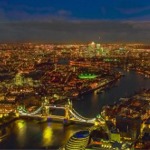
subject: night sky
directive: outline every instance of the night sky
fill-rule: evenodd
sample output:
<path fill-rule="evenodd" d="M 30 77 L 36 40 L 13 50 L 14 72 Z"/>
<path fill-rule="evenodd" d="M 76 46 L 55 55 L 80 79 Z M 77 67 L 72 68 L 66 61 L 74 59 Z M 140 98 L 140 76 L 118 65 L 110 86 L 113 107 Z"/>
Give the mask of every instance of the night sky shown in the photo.
<path fill-rule="evenodd" d="M 0 0 L 0 43 L 9 42 L 88 42 L 92 41 L 101 42 L 141 42 L 148 43 L 150 38 L 150 0 Z"/>

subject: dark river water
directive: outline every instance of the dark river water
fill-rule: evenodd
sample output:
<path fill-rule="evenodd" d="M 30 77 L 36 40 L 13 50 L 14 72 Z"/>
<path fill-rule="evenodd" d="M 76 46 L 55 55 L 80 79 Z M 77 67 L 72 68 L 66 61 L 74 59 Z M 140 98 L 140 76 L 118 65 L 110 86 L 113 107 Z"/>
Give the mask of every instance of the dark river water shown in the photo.
<path fill-rule="evenodd" d="M 0 141 L 0 149 L 9 149 L 7 148 L 16 149 L 37 149 L 42 148 L 57 149 L 64 144 L 68 140 L 71 135 L 77 131 L 85 129 L 90 127 L 87 125 L 75 124 L 73 125 L 65 126 L 61 123 L 55 122 L 39 122 L 35 120 L 17 120 L 9 125 L 8 127 L 9 131 L 10 134 L 4 139 Z M 82 97 L 82 99 L 80 100 L 73 101 L 73 106 L 76 111 L 82 115 L 86 117 L 95 117 L 99 112 L 100 114 L 101 109 L 104 105 L 113 104 L 114 102 L 119 100 L 119 98 L 123 97 L 127 97 L 132 95 L 137 91 L 138 91 L 143 88 L 150 88 L 150 81 L 149 79 L 145 79 L 142 75 L 136 74 L 135 72 L 131 71 L 129 72 L 124 72 L 125 76 L 120 79 L 119 80 L 114 87 L 100 94 L 95 93 L 97 92 L 90 93 Z"/>

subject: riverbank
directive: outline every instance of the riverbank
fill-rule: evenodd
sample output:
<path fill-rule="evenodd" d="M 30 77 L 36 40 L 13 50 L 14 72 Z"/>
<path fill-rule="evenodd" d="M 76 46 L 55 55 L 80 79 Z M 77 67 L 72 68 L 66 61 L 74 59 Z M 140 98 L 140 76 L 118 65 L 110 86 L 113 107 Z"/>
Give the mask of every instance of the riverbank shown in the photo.
<path fill-rule="evenodd" d="M 9 132 L 8 128 L 0 128 L 0 142 L 6 138 L 7 138 L 8 134 L 9 136 L 10 130 Z"/>
<path fill-rule="evenodd" d="M 0 128 L 4 127 L 8 125 L 18 119 L 18 117 L 14 117 L 7 119 L 2 119 L 4 120 L 0 122 Z"/>
<path fill-rule="evenodd" d="M 103 91 L 107 90 L 113 87 L 114 85 L 115 87 L 115 83 L 121 78 L 124 77 L 124 74 L 121 73 L 119 74 L 118 75 L 113 78 L 115 79 L 104 79 L 104 81 L 102 80 L 103 81 L 99 82 L 97 86 L 93 88 L 90 87 L 85 89 L 86 90 L 81 90 L 77 96 L 68 97 L 72 100 L 78 100 L 82 99 L 83 96 L 87 94 L 92 93 L 94 91 L 98 90 L 97 93 L 98 94 L 100 94 L 102 90 Z"/>

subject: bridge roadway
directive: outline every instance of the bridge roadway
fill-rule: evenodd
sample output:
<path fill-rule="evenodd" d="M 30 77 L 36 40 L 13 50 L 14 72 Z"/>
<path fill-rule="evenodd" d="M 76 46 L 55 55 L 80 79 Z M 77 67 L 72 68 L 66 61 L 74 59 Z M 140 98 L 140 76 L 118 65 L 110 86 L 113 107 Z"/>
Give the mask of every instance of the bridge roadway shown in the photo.
<path fill-rule="evenodd" d="M 47 106 L 50 108 L 57 109 L 64 109 L 65 111 L 65 106 L 60 106 L 52 105 Z"/>
<path fill-rule="evenodd" d="M 95 118 L 88 118 L 84 117 L 81 115 L 76 111 L 74 109 L 72 106 L 73 105 L 69 103 L 69 105 L 62 106 L 50 105 L 43 105 L 36 110 L 32 112 L 30 112 L 30 113 L 23 109 L 24 108 L 19 108 L 18 111 L 20 115 L 21 116 L 33 118 L 43 118 L 47 119 L 64 121 L 65 120 L 69 122 L 71 121 L 72 122 L 84 123 L 91 124 L 95 124 L 98 120 Z M 41 114 L 41 112 L 44 107 L 45 107 L 46 110 L 51 108 L 52 109 L 60 109 L 65 110 L 65 114 L 64 116 L 49 114 L 49 113 L 46 115 Z M 100 122 L 103 123 L 106 121 L 102 118 L 99 118 Z"/>
<path fill-rule="evenodd" d="M 20 116 L 28 117 L 35 118 L 48 118 L 55 119 L 64 120 L 66 118 L 64 116 L 50 115 L 41 115 L 43 114 L 30 115 L 29 114 L 23 115 L 21 114 Z"/>
<path fill-rule="evenodd" d="M 25 114 L 27 115 L 23 114 L 20 114 L 21 117 L 38 118 L 45 119 L 49 119 L 57 121 L 64 121 L 65 119 L 69 121 L 79 123 L 94 124 L 94 122 L 85 121 L 79 120 L 73 117 L 69 119 L 66 119 L 65 116 L 51 115 L 45 115 L 39 114 L 33 115 Z"/>

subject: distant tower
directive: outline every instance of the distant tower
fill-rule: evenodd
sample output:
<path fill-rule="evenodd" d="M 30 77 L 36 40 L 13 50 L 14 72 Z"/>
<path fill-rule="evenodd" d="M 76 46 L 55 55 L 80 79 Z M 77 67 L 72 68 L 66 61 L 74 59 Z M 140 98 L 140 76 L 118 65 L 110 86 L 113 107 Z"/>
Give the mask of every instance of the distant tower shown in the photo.
<path fill-rule="evenodd" d="M 88 57 L 90 57 L 90 58 L 94 56 L 95 56 L 96 52 L 96 46 L 95 42 L 91 42 L 88 46 Z"/>
<path fill-rule="evenodd" d="M 57 63 L 55 63 L 54 65 L 54 69 L 56 72 L 57 68 Z"/>
<path fill-rule="evenodd" d="M 96 43 L 96 49 L 98 49 L 98 51 L 101 47 L 102 46 L 98 43 L 97 45 Z"/>
<path fill-rule="evenodd" d="M 73 72 L 76 72 L 76 66 L 73 66 Z"/>
<path fill-rule="evenodd" d="M 22 86 L 24 82 L 23 81 L 24 79 L 21 73 L 17 73 L 14 80 L 15 80 L 14 83 L 15 81 L 15 85 L 20 86 Z"/>
<path fill-rule="evenodd" d="M 95 42 L 91 42 L 90 45 L 90 47 L 94 49 L 96 45 Z"/>
<path fill-rule="evenodd" d="M 26 84 L 30 85 L 28 86 L 33 86 L 33 79 L 31 78 L 26 78 L 26 81 L 25 79 Z"/>
<path fill-rule="evenodd" d="M 54 50 L 53 57 L 54 69 L 56 72 L 57 68 L 57 63 L 56 56 L 56 52 Z"/>

